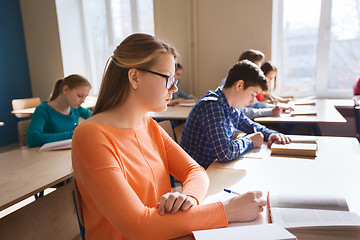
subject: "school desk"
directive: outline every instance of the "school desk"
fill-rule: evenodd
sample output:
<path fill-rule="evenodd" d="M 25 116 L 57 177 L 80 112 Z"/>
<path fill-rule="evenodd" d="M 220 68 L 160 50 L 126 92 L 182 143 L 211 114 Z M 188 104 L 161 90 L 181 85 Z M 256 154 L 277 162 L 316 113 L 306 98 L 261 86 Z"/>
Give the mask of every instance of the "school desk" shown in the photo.
<path fill-rule="evenodd" d="M 162 112 L 150 112 L 146 114 L 148 116 L 159 119 L 183 119 L 183 120 L 187 119 L 188 116 L 192 108 L 191 106 L 168 106 L 166 111 Z"/>
<path fill-rule="evenodd" d="M 254 190 L 261 190 L 265 196 L 268 191 L 280 193 L 295 193 L 307 195 L 315 194 L 317 195 L 332 196 L 333 194 L 344 196 L 347 201 L 350 211 L 354 212 L 360 215 L 360 190 L 359 186 L 360 182 L 360 158 L 360 145 L 356 138 L 336 137 L 318 137 L 318 156 L 314 159 L 308 159 L 304 158 L 271 156 L 269 148 L 263 148 L 263 158 L 255 158 L 256 156 L 241 158 L 235 160 L 227 163 L 214 162 L 207 170 L 210 181 L 208 192 L 203 203 L 210 203 L 220 201 L 224 201 L 236 195 L 225 192 L 224 188 L 230 189 L 239 193 L 243 193 Z M 244 223 L 231 223 L 230 226 L 236 226 L 254 224 L 262 224 L 267 222 L 266 208 L 259 218 L 252 222 Z M 189 235 L 179 239 L 192 239 Z"/>
<path fill-rule="evenodd" d="M 7 208 L 33 195 L 67 179 L 72 176 L 71 154 L 71 150 L 64 150 L 44 152 L 39 152 L 37 148 L 18 148 L 13 150 L 0 153 L 0 210 Z M 72 239 L 79 233 L 74 206 L 72 198 L 72 184 L 67 184 L 51 193 L 0 219 L 0 236 L 5 239 L 21 239 L 21 236 L 28 236 L 28 239 Z"/>
<path fill-rule="evenodd" d="M 260 123 L 320 123 L 346 123 L 346 119 L 336 110 L 336 106 L 349 106 L 349 105 L 353 106 L 353 100 L 339 99 L 335 100 L 329 99 L 316 99 L 315 102 L 316 102 L 315 106 L 309 106 L 309 108 L 313 107 L 318 115 L 314 116 L 290 116 L 290 114 L 283 114 L 279 117 L 258 117 L 253 120 Z"/>

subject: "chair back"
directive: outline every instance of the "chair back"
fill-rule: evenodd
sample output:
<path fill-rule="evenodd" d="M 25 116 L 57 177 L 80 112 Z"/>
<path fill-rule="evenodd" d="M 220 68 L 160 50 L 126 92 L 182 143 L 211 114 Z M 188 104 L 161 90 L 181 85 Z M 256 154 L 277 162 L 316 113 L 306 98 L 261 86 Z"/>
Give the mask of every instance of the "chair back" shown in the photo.
<path fill-rule="evenodd" d="M 83 216 L 81 201 L 81 195 L 77 186 L 76 181 L 74 176 L 73 179 L 73 197 L 76 211 L 79 227 L 82 240 L 85 240 L 85 230 Z"/>
<path fill-rule="evenodd" d="M 19 121 L 17 124 L 18 135 L 20 146 L 23 147 L 27 146 L 26 137 L 28 127 L 31 121 L 31 119 L 27 119 L 29 120 Z"/>
<path fill-rule="evenodd" d="M 13 110 L 20 110 L 28 108 L 37 107 L 41 102 L 40 98 L 39 97 L 35 97 L 36 98 L 13 99 L 12 101 L 12 104 Z M 31 116 L 31 114 L 20 114 L 18 113 L 14 115 L 18 118 L 26 118 Z"/>
<path fill-rule="evenodd" d="M 175 127 L 174 130 L 175 135 L 177 143 L 180 145 L 182 134 L 185 124 L 184 122 L 183 124 L 181 124 Z"/>
<path fill-rule="evenodd" d="M 174 141 L 175 139 L 174 131 L 173 129 L 170 121 L 168 120 L 163 121 L 159 122 L 159 124 L 167 133 Z"/>

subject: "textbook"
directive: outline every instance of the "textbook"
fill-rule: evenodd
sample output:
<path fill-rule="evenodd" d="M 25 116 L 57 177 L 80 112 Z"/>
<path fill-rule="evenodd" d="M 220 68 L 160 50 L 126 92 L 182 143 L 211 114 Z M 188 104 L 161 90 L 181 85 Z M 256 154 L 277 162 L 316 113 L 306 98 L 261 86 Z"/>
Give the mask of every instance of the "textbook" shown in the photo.
<path fill-rule="evenodd" d="M 278 224 L 285 228 L 298 237 L 298 239 L 360 239 L 360 216 L 353 212 L 350 212 L 346 201 L 344 198 L 336 196 L 328 197 L 321 196 L 281 195 L 272 194 L 268 193 L 268 210 L 269 222 Z"/>
<path fill-rule="evenodd" d="M 69 139 L 65 140 L 59 141 L 47 143 L 42 146 L 39 150 L 40 151 L 49 151 L 56 150 L 71 149 L 72 141 L 72 139 Z"/>
<path fill-rule="evenodd" d="M 220 239 L 233 240 L 239 240 L 237 239 L 246 240 L 276 240 L 274 239 L 283 240 L 293 240 L 298 239 L 294 235 L 282 227 L 276 224 L 260 224 L 256 225 L 252 225 L 233 227 L 222 228 L 205 230 L 193 231 L 193 235 L 196 240 L 216 240 Z"/>
<path fill-rule="evenodd" d="M 314 99 L 298 99 L 300 100 L 295 100 L 290 103 L 293 103 L 295 105 L 316 105 L 316 100 Z"/>
<path fill-rule="evenodd" d="M 310 143 L 317 144 L 317 142 L 318 138 L 314 136 L 297 135 L 289 135 L 287 136 L 291 139 L 292 143 Z"/>
<path fill-rule="evenodd" d="M 271 146 L 271 154 L 280 155 L 304 156 L 312 157 L 316 157 L 318 155 L 316 154 L 317 148 L 317 143 L 306 143 L 296 142 L 292 142 L 289 144 L 283 144 L 273 143 Z"/>
<path fill-rule="evenodd" d="M 290 112 L 290 115 L 293 116 L 316 116 L 317 114 L 316 109 L 295 109 L 295 110 Z"/>

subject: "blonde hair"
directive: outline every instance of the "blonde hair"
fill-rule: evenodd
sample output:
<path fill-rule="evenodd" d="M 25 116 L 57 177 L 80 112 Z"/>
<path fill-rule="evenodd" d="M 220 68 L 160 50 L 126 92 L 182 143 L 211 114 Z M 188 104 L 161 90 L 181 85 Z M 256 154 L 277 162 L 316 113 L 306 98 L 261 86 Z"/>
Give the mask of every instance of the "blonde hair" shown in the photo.
<path fill-rule="evenodd" d="M 68 86 L 70 90 L 80 86 L 90 86 L 91 88 L 91 85 L 88 80 L 83 77 L 79 75 L 73 74 L 74 75 L 69 75 L 69 76 L 63 79 L 60 79 L 55 83 L 54 88 L 50 96 L 49 101 L 53 101 L 54 100 L 60 95 L 62 90 L 64 86 Z"/>
<path fill-rule="evenodd" d="M 105 111 L 123 103 L 127 98 L 129 94 L 129 86 L 128 71 L 132 68 L 139 68 L 148 69 L 155 64 L 159 56 L 163 54 L 169 53 L 173 55 L 176 60 L 177 54 L 175 48 L 174 48 L 153 36 L 147 34 L 137 33 L 129 36 L 119 44 L 115 50 L 113 55 L 109 60 L 106 68 L 105 69 L 96 105 L 93 111 L 93 115 Z"/>

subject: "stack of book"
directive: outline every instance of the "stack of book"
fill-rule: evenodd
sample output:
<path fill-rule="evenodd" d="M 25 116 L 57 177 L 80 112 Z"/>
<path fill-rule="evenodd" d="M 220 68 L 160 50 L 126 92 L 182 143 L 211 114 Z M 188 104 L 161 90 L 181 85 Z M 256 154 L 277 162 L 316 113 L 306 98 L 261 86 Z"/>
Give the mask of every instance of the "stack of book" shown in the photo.
<path fill-rule="evenodd" d="M 292 141 L 290 144 L 281 144 L 273 143 L 271 146 L 271 153 L 274 155 L 284 155 L 299 156 L 316 157 L 317 149 L 317 138 L 312 136 L 294 136 L 290 137 Z"/>

